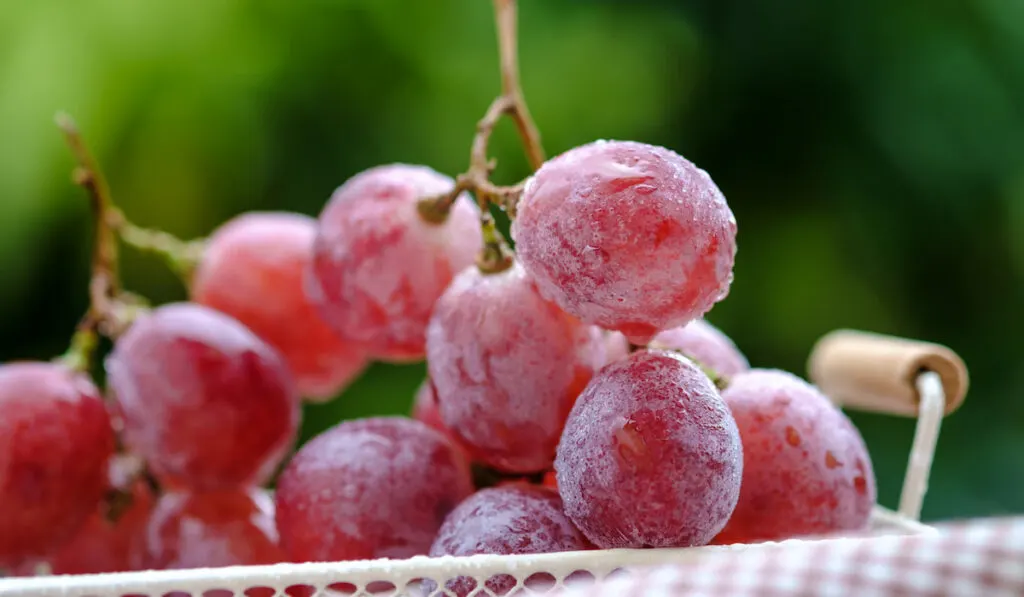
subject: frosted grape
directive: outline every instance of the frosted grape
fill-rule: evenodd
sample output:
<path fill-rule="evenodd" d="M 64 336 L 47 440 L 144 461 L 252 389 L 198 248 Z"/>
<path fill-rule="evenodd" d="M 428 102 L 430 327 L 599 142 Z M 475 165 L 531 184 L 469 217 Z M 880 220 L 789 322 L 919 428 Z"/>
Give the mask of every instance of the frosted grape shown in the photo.
<path fill-rule="evenodd" d="M 191 493 L 174 492 L 163 495 L 158 502 L 147 527 L 145 551 L 146 567 L 150 569 L 184 569 L 191 568 L 273 564 L 285 561 L 285 557 L 277 542 L 272 499 L 265 491 L 254 489 Z"/>
<path fill-rule="evenodd" d="M 479 224 L 479 210 L 466 194 L 460 195 L 446 220 L 441 224 L 427 222 L 418 212 L 417 203 L 420 198 L 449 191 L 454 183 L 451 179 L 423 166 L 395 164 L 369 169 L 351 178 L 336 191 L 321 214 L 314 252 L 314 265 L 307 290 L 325 317 L 345 338 L 368 346 L 374 356 L 385 360 L 402 361 L 422 359 L 425 351 L 425 330 L 433 305 L 456 273 L 473 263 L 482 245 Z"/>
<path fill-rule="evenodd" d="M 108 384 L 123 422 L 123 437 L 128 446 L 147 461 L 152 471 L 166 484 L 197 490 L 231 489 L 265 481 L 294 443 L 300 415 L 298 396 L 288 370 L 278 353 L 235 319 L 204 306 L 186 303 L 161 306 L 136 321 L 117 342 L 107 361 Z"/>
<path fill-rule="evenodd" d="M 725 199 L 707 173 L 669 149 L 633 142 L 599 141 L 570 150 L 544 164 L 530 180 L 518 205 L 518 216 L 512 228 L 518 255 L 542 294 L 581 320 L 625 333 L 635 344 L 644 344 L 659 331 L 679 326 L 703 315 L 729 291 L 736 248 L 736 221 Z"/>
<path fill-rule="evenodd" d="M 538 472 L 550 468 L 562 428 L 574 401 L 603 361 L 604 349 L 601 339 L 589 327 L 542 298 L 520 265 L 499 273 L 486 275 L 473 266 L 460 273 L 437 303 L 427 333 L 428 368 L 437 396 L 442 419 L 476 460 L 508 473 Z"/>
<path fill-rule="evenodd" d="M 63 543 L 57 551 L 45 559 L 53 574 L 92 574 L 140 570 L 144 568 L 145 531 L 156 500 L 152 491 L 144 480 L 136 478 L 126 478 L 122 464 L 132 459 L 116 455 L 110 462 L 110 489 L 123 493 L 109 504 L 105 501 L 76 533 L 71 540 Z"/>
<path fill-rule="evenodd" d="M 733 378 L 723 395 L 736 420 L 744 447 L 743 483 L 735 513 L 715 543 L 746 542 L 864 529 L 876 498 L 876 485 L 870 458 L 861 436 L 846 416 L 812 385 L 786 372 L 770 370 L 752 370 Z"/>
<path fill-rule="evenodd" d="M 630 352 L 630 345 L 629 341 L 624 335 L 619 332 L 601 330 L 595 326 L 595 329 L 600 330 L 602 340 L 605 347 L 605 364 L 611 363 L 627 357 Z"/>
<path fill-rule="evenodd" d="M 717 374 L 726 377 L 731 377 L 749 369 L 749 364 L 746 358 L 738 349 L 731 339 L 720 330 L 705 320 L 699 318 L 686 325 L 661 332 L 649 343 L 652 348 L 659 348 L 679 351 L 685 355 L 694 359 Z"/>
<path fill-rule="evenodd" d="M 447 436 L 450 432 L 444 424 L 441 418 L 434 388 L 432 383 L 428 377 L 421 384 L 416 391 L 411 415 L 413 419 L 417 420 L 425 424 Z"/>
<path fill-rule="evenodd" d="M 334 397 L 363 371 L 367 363 L 365 349 L 344 340 L 324 321 L 305 293 L 304 278 L 313 261 L 313 245 L 317 229 L 317 220 L 303 215 L 287 213 L 248 213 L 235 218 L 220 227 L 208 240 L 191 285 L 192 300 L 234 317 L 279 351 L 293 373 L 300 394 L 316 401 Z"/>
<path fill-rule="evenodd" d="M 431 556 L 467 556 L 479 554 L 537 554 L 592 549 L 591 545 L 566 516 L 557 492 L 549 488 L 528 485 L 522 483 L 481 490 L 461 503 L 446 519 L 429 551 Z M 499 575 L 486 581 L 486 587 L 495 595 L 506 595 L 517 583 L 511 575 Z M 447 582 L 446 589 L 461 597 L 466 597 L 473 589 L 473 581 L 466 576 Z M 432 583 L 428 582 L 424 588 L 432 591 Z"/>
<path fill-rule="evenodd" d="M 594 544 L 603 548 L 682 547 L 706 544 L 724 527 L 738 499 L 743 465 L 742 450 L 736 424 L 711 381 L 692 362 L 676 353 L 643 349 L 601 370 L 582 394 L 569 416 L 555 462 L 557 485 L 569 517 Z"/>
<path fill-rule="evenodd" d="M 61 365 L 41 362 L 22 362 L 0 365 L 0 568 L 13 568 L 46 555 L 72 537 L 96 509 L 107 487 L 107 467 L 114 448 L 114 437 L 109 415 L 96 387 L 86 376 L 72 371 Z"/>
<path fill-rule="evenodd" d="M 446 515 L 473 490 L 469 468 L 457 450 L 444 436 L 420 422 L 398 417 L 381 417 L 342 423 L 311 440 L 292 459 L 280 477 L 275 497 L 277 504 L 277 522 L 283 546 L 290 557 L 297 561 L 327 561 L 409 557 L 426 554 Z"/>

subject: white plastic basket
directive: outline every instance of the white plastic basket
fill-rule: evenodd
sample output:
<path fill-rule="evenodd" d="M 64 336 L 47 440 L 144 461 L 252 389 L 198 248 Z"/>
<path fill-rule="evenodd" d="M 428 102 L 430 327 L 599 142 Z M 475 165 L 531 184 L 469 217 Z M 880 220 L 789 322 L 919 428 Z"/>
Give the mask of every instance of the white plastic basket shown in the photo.
<path fill-rule="evenodd" d="M 485 581 L 501 574 L 516 578 L 516 588 L 508 594 L 549 594 L 572 582 L 605 578 L 614 573 L 628 574 L 634 567 L 669 563 L 698 562 L 703 558 L 727 553 L 796 547 L 824 538 L 754 544 L 676 549 L 608 550 L 520 556 L 416 557 L 409 559 L 136 572 L 114 574 L 0 579 L 0 595 L 16 597 L 80 597 L 163 596 L 168 594 L 213 597 L 311 597 L 315 595 L 400 596 L 452 595 L 444 588 L 447 581 L 460 577 L 472 577 L 477 584 L 471 595 L 494 596 Z M 937 532 L 918 520 L 943 416 L 957 407 L 965 395 L 967 380 L 963 363 L 955 354 L 941 346 L 854 332 L 834 332 L 820 342 L 810 358 L 810 376 L 827 394 L 848 406 L 896 414 L 917 414 L 917 423 L 898 511 L 875 507 L 868 535 L 905 535 Z M 432 580 L 433 592 L 425 593 L 423 580 Z"/>

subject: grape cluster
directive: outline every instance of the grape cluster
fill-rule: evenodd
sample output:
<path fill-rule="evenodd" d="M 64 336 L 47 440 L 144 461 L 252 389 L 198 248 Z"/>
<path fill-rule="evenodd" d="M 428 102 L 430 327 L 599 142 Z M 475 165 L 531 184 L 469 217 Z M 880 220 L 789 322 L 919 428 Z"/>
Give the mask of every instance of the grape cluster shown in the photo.
<path fill-rule="evenodd" d="M 752 368 L 734 343 L 703 316 L 729 292 L 736 249 L 736 220 L 709 174 L 669 149 L 635 142 L 598 141 L 568 151 L 544 163 L 523 186 L 497 187 L 467 174 L 453 180 L 424 166 L 390 164 L 358 173 L 336 190 L 317 219 L 289 213 L 243 213 L 214 232 L 190 262 L 189 301 L 145 308 L 121 295 L 106 251 L 97 251 L 89 312 L 65 359 L 0 365 L 0 568 L 19 575 L 44 568 L 63 573 L 475 554 L 529 554 L 588 549 L 673 547 L 774 539 L 862 528 L 875 501 L 875 483 L 868 451 L 852 423 L 814 387 L 788 373 Z M 428 375 L 411 400 L 411 417 L 381 416 L 339 423 L 295 450 L 304 400 L 323 401 L 340 394 L 373 361 L 404 363 L 425 360 Z M 88 376 L 98 331 L 114 340 L 105 361 L 106 392 Z M 503 206 L 512 216 L 516 254 L 501 239 L 489 209 Z M 507 575 L 485 581 L 492 593 L 507 594 L 517 583 Z M 474 581 L 462 577 L 446 584 L 455 595 L 470 595 Z M 491 167 L 477 158 L 477 176 Z M 123 222 L 100 212 L 98 222 Z"/>

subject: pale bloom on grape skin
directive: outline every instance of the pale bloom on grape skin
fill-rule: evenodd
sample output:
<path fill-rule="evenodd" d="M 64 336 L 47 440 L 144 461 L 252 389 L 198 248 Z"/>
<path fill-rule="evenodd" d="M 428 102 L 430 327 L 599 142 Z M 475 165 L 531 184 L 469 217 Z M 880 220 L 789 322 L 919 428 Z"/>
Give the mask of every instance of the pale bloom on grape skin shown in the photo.
<path fill-rule="evenodd" d="M 520 483 L 481 490 L 465 500 L 447 517 L 430 550 L 430 557 L 452 556 L 534 554 L 587 550 L 594 548 L 565 515 L 560 497 L 554 489 Z M 494 595 L 505 595 L 517 582 L 511 575 L 499 575 L 486 581 L 486 586 Z M 445 588 L 459 597 L 466 597 L 473 589 L 473 580 L 467 577 L 460 577 L 447 582 Z M 437 586 L 428 580 L 423 587 L 424 594 L 430 594 Z"/>
<path fill-rule="evenodd" d="M 576 402 L 565 428 L 555 461 L 556 481 L 568 515 L 589 540 L 600 548 L 685 547 L 707 544 L 725 525 L 739 496 L 743 465 L 743 452 L 735 422 L 711 381 L 691 361 L 676 353 L 643 349 L 601 370 Z"/>
<path fill-rule="evenodd" d="M 749 363 L 730 338 L 715 326 L 703 319 L 697 319 L 684 326 L 666 330 L 655 336 L 649 344 L 650 348 L 658 348 L 678 351 L 695 360 L 701 365 L 721 376 L 731 377 L 749 370 Z"/>
<path fill-rule="evenodd" d="M 479 221 L 480 211 L 466 193 L 460 194 L 443 224 L 425 221 L 417 209 L 418 199 L 448 191 L 455 185 L 452 179 L 423 166 L 393 164 L 370 169 L 354 176 L 337 189 L 321 214 L 319 232 L 315 243 L 313 267 L 307 281 L 307 292 L 325 317 L 343 337 L 367 346 L 375 358 L 399 362 L 423 359 L 425 349 L 425 330 L 433 305 L 456 273 L 473 263 L 482 245 Z"/>
<path fill-rule="evenodd" d="M 303 446 L 280 475 L 275 497 L 277 508 L 277 525 L 285 551 L 294 561 L 329 561 L 408 557 L 426 554 L 446 515 L 473 491 L 469 468 L 458 449 L 444 436 L 420 422 L 400 417 L 378 417 L 342 423 L 324 432 Z"/>
<path fill-rule="evenodd" d="M 88 377 L 59 364 L 42 362 L 17 362 L 0 365 L 0 568 L 13 568 L 44 556 L 70 538 L 97 508 L 107 486 L 107 463 L 114 450 L 114 433 L 109 415 L 97 388 Z"/>
<path fill-rule="evenodd" d="M 541 294 L 584 321 L 624 333 L 633 342 L 642 346 L 659 331 L 679 326 L 701 316 L 728 294 L 735 255 L 736 221 L 724 198 L 707 173 L 668 149 L 634 142 L 600 141 L 572 149 L 546 163 L 528 182 L 511 230 L 520 260 L 535 280 Z"/>
<path fill-rule="evenodd" d="M 523 473 L 542 471 L 550 467 L 561 431 L 572 404 L 605 358 L 602 338 L 589 327 L 541 297 L 523 269 L 517 263 L 508 270 L 488 275 L 471 266 L 458 275 L 436 305 L 427 333 L 428 367 L 437 395 L 442 420 L 476 460 L 506 472 Z"/>
<path fill-rule="evenodd" d="M 736 420 L 744 446 L 744 476 L 738 504 L 730 522 L 716 539 L 716 543 L 749 542 L 863 529 L 867 526 L 876 498 L 876 484 L 869 453 L 859 433 L 847 417 L 815 387 L 794 375 L 776 370 L 754 369 L 734 377 L 722 394 Z"/>
<path fill-rule="evenodd" d="M 313 246 L 317 232 L 317 220 L 304 215 L 281 212 L 252 212 L 234 218 L 217 229 L 206 242 L 203 255 L 192 281 L 191 292 L 193 300 L 234 317 L 278 350 L 286 360 L 294 376 L 299 392 L 310 401 L 318 402 L 334 397 L 363 372 L 368 363 L 365 349 L 343 339 L 322 319 L 318 310 L 310 301 L 304 290 L 304 277 L 313 260 Z"/>
<path fill-rule="evenodd" d="M 109 506 L 102 502 L 82 527 L 54 553 L 47 556 L 46 561 L 53 574 L 91 574 L 144 570 L 145 533 L 156 499 L 146 481 L 133 477 L 134 466 L 133 459 L 117 454 L 110 461 L 110 488 L 127 493 L 128 504 L 117 515 L 116 519 L 111 520 Z M 33 570 L 23 570 L 24 575 L 34 574 Z"/>
<path fill-rule="evenodd" d="M 144 558 L 148 569 L 181 569 L 246 565 L 268 565 L 286 561 L 285 554 L 278 545 L 278 538 L 274 520 L 274 504 L 268 493 L 261 489 L 191 493 L 170 492 L 160 497 L 147 526 Z"/>
<path fill-rule="evenodd" d="M 156 477 L 172 486 L 203 490 L 230 489 L 264 482 L 272 473 L 295 441 L 301 413 L 298 394 L 284 361 L 277 352 L 238 321 L 222 313 L 192 302 L 163 305 L 136 320 L 124 335 L 119 338 L 106 362 L 109 390 L 123 425 L 123 439 L 138 455 L 145 458 Z"/>

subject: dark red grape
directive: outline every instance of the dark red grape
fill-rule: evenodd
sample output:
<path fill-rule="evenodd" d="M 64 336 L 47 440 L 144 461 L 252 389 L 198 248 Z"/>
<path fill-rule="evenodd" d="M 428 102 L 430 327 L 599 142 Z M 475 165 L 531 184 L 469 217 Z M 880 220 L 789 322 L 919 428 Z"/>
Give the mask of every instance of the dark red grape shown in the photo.
<path fill-rule="evenodd" d="M 61 365 L 41 362 L 23 362 L 0 365 L 0 568 L 11 568 L 47 555 L 73 536 L 95 510 L 107 487 L 107 467 L 114 448 L 114 436 L 109 415 L 96 387 L 88 378 Z"/>
<path fill-rule="evenodd" d="M 520 261 L 536 282 L 541 294 L 583 321 L 622 332 L 636 344 L 644 344 L 659 331 L 679 326 L 701 316 L 726 295 L 731 283 L 735 251 L 736 222 L 724 198 L 707 173 L 669 149 L 635 142 L 599 141 L 572 149 L 544 164 L 528 182 L 511 229 Z"/>
<path fill-rule="evenodd" d="M 736 420 L 744 447 L 744 469 L 739 501 L 731 519 L 715 543 L 749 542 L 863 529 L 867 525 L 876 497 L 876 486 L 870 457 L 861 436 L 846 416 L 812 385 L 789 373 L 771 370 L 752 370 L 734 377 L 723 395 Z"/>
<path fill-rule="evenodd" d="M 649 346 L 653 348 L 659 348 L 678 351 L 696 360 L 701 364 L 721 376 L 730 377 L 746 371 L 750 368 L 747 360 L 728 336 L 705 320 L 697 319 L 684 326 L 663 331 L 655 336 Z"/>
<path fill-rule="evenodd" d="M 643 349 L 602 369 L 582 394 L 570 414 L 555 462 L 558 488 L 569 517 L 593 543 L 602 548 L 683 547 L 706 544 L 723 528 L 737 501 L 742 473 L 742 448 L 735 422 L 711 381 L 691 361 L 676 353 Z"/>
<path fill-rule="evenodd" d="M 175 569 L 272 564 L 286 561 L 284 553 L 278 546 L 272 499 L 265 491 L 252 489 L 194 493 L 174 492 L 163 495 L 158 501 L 147 528 L 145 552 L 146 567 L 154 569 Z"/>
<path fill-rule="evenodd" d="M 417 208 L 419 199 L 451 190 L 455 181 L 424 166 L 394 164 L 370 169 L 354 176 L 336 191 L 322 213 L 314 253 L 314 264 L 307 291 L 328 321 L 346 338 L 369 347 L 374 357 L 395 361 L 419 360 L 425 353 L 425 331 L 433 305 L 456 273 L 473 263 L 482 243 L 479 222 L 480 212 L 467 194 L 459 195 L 444 223 L 431 223 L 422 218 Z"/>
<path fill-rule="evenodd" d="M 164 305 L 137 320 L 117 342 L 107 361 L 108 384 L 123 422 L 124 442 L 145 459 L 156 476 L 173 486 L 205 491 L 244 487 L 268 479 L 295 440 L 300 414 L 298 397 L 290 374 L 278 353 L 238 321 L 212 309 L 194 303 Z"/>
<path fill-rule="evenodd" d="M 572 405 L 604 358 L 604 344 L 591 328 L 542 298 L 521 267 L 515 264 L 509 270 L 489 275 L 472 266 L 460 273 L 437 303 L 427 333 L 428 370 L 436 392 L 442 420 L 475 459 L 496 469 L 515 473 L 538 472 L 550 468 L 561 432 Z"/>
<path fill-rule="evenodd" d="M 290 557 L 298 561 L 328 561 L 409 557 L 426 553 L 445 516 L 473 490 L 469 467 L 451 442 L 438 432 L 417 421 L 398 417 L 381 417 L 342 423 L 311 440 L 292 459 L 280 477 L 276 491 L 277 519 L 282 545 Z"/>
<path fill-rule="evenodd" d="M 280 213 L 248 213 L 235 218 L 222 226 L 208 239 L 199 265 L 192 280 L 191 291 L 193 300 L 234 317 L 279 351 L 294 375 L 299 392 L 312 401 L 334 397 L 362 372 L 367 363 L 366 350 L 342 339 L 321 317 L 317 309 L 308 299 L 304 289 L 304 277 L 311 266 L 317 221 L 301 214 Z"/>
<path fill-rule="evenodd" d="M 591 545 L 566 516 L 558 493 L 552 489 L 524 484 L 512 484 L 505 486 L 481 490 L 461 503 L 446 519 L 430 549 L 430 556 L 467 556 L 479 554 L 539 554 L 592 549 Z M 485 586 L 495 595 L 505 595 L 516 585 L 516 579 L 509 575 L 498 575 L 487 581 Z M 465 597 L 475 588 L 472 579 L 462 577 L 446 582 L 446 589 L 461 597 Z M 427 592 L 435 588 L 428 581 Z"/>
<path fill-rule="evenodd" d="M 93 574 L 139 570 L 144 569 L 145 530 L 154 506 L 155 499 L 152 491 L 146 481 L 136 478 L 125 478 L 120 468 L 125 459 L 119 456 L 111 460 L 110 489 L 125 493 L 117 500 L 128 500 L 125 504 L 103 502 L 98 511 L 94 512 L 70 541 L 65 543 L 53 554 L 46 559 L 53 574 Z M 116 507 L 121 511 L 112 511 Z"/>

